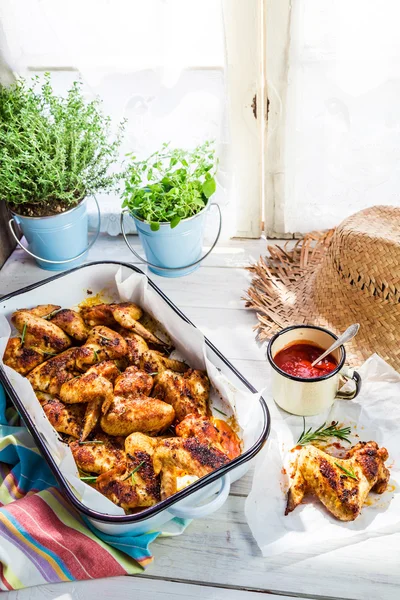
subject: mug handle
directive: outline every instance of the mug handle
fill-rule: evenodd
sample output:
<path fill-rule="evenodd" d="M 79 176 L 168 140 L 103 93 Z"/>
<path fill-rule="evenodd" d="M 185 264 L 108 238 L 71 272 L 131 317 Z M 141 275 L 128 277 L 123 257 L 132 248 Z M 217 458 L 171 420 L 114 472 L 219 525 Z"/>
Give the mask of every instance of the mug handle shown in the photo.
<path fill-rule="evenodd" d="M 347 367 L 345 367 L 340 371 L 340 375 L 347 381 L 354 381 L 355 385 L 354 390 L 347 392 L 341 392 L 339 388 L 335 398 L 350 400 L 356 398 L 360 392 L 362 384 L 362 379 L 358 372 L 354 370 Z"/>

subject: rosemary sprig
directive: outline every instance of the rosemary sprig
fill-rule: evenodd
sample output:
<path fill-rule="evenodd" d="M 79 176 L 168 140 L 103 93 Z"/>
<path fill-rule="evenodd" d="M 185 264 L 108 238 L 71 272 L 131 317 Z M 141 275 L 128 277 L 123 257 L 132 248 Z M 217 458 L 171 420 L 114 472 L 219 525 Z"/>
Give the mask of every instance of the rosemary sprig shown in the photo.
<path fill-rule="evenodd" d="M 134 475 L 145 463 L 145 461 L 142 461 L 139 465 L 132 470 L 123 480 L 124 481 L 131 477 L 132 477 L 132 484 L 135 484 L 136 482 Z"/>
<path fill-rule="evenodd" d="M 80 441 L 79 440 L 78 445 L 82 446 L 81 445 L 91 444 L 104 445 L 104 441 L 100 440 L 88 440 L 84 441 Z"/>
<path fill-rule="evenodd" d="M 108 337 L 103 335 L 104 334 L 98 333 L 98 336 L 101 337 L 101 338 L 111 342 L 112 340 L 112 339 Z"/>
<path fill-rule="evenodd" d="M 305 425 L 305 419 L 303 416 L 303 431 L 298 440 L 297 444 L 301 445 L 305 445 L 314 441 L 323 441 L 327 438 L 332 437 L 336 437 L 349 443 L 352 441 L 348 437 L 351 432 L 351 428 L 349 427 L 338 428 L 338 421 L 334 421 L 327 427 L 325 422 L 313 432 L 311 426 L 306 432 Z"/>
<path fill-rule="evenodd" d="M 224 412 L 215 407 L 213 407 L 215 411 L 216 411 L 221 414 L 225 416 L 227 416 L 227 413 Z"/>
<path fill-rule="evenodd" d="M 336 461 L 334 464 L 339 468 L 349 477 L 357 481 L 358 481 L 358 479 L 354 472 L 354 470 L 351 471 L 347 469 L 338 463 Z"/>
<path fill-rule="evenodd" d="M 25 338 L 27 329 L 27 323 L 24 323 L 22 332 L 21 337 L 21 345 L 25 344 L 24 343 Z"/>
<path fill-rule="evenodd" d="M 99 358 L 98 351 L 94 349 L 93 348 L 94 357 L 97 363 L 98 361 L 99 363 Z"/>
<path fill-rule="evenodd" d="M 88 476 L 86 477 L 80 477 L 81 480 L 90 483 L 96 482 L 98 477 L 96 476 Z"/>
<path fill-rule="evenodd" d="M 148 373 L 151 377 L 152 376 L 158 375 L 158 372 L 152 372 Z"/>

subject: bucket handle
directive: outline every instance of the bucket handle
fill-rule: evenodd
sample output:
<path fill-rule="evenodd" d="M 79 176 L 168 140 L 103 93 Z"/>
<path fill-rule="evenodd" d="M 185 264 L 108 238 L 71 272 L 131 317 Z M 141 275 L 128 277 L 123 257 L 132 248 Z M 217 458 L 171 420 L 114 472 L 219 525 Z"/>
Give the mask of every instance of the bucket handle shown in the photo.
<path fill-rule="evenodd" d="M 56 264 L 64 264 L 75 261 L 80 258 L 93 246 L 97 239 L 100 232 L 101 220 L 101 216 L 99 204 L 95 196 L 92 196 L 96 204 L 98 216 L 98 223 L 94 238 L 82 252 L 76 256 L 65 260 L 51 260 L 43 258 L 29 251 L 26 247 L 22 245 L 15 232 L 13 226 L 15 219 L 11 218 L 8 222 L 11 233 L 19 247 L 23 250 L 28 254 L 37 260 L 47 263 Z"/>
<path fill-rule="evenodd" d="M 187 265 L 179 267 L 163 267 L 152 263 L 148 261 L 138 254 L 133 248 L 128 241 L 124 227 L 124 215 L 130 211 L 128 209 L 124 209 L 121 213 L 120 221 L 122 234 L 126 243 L 128 247 L 135 256 L 143 263 L 158 270 L 169 271 L 178 271 L 189 268 L 198 264 L 204 260 L 214 249 L 219 239 L 221 233 L 222 223 L 222 217 L 220 207 L 217 203 L 211 203 L 210 206 L 216 206 L 218 210 L 219 216 L 219 226 L 218 230 L 217 235 L 212 245 L 208 251 L 199 259 Z"/>

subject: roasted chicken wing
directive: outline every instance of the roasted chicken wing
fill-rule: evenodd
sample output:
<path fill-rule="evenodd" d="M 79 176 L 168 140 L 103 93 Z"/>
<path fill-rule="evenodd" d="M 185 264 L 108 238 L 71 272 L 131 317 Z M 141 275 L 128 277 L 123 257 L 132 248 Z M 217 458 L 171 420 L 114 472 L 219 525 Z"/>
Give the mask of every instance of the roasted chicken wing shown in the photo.
<path fill-rule="evenodd" d="M 89 473 L 104 473 L 114 468 L 119 465 L 126 465 L 126 456 L 124 448 L 124 439 L 117 437 L 112 438 L 99 431 L 95 436 L 95 440 L 91 442 L 86 440 L 84 444 L 76 441 L 69 444 L 77 466 L 83 471 Z"/>
<path fill-rule="evenodd" d="M 125 446 L 127 460 L 126 465 L 121 465 L 99 476 L 96 482 L 97 489 L 116 504 L 128 511 L 142 507 L 149 507 L 160 501 L 160 483 L 154 472 L 153 459 L 155 440 L 140 433 L 134 433 L 126 439 Z"/>
<path fill-rule="evenodd" d="M 206 444 L 210 444 L 224 453 L 231 459 L 237 457 L 241 452 L 241 443 L 239 438 L 230 426 L 225 421 L 218 419 L 211 420 L 205 417 L 200 417 L 193 414 L 189 414 L 176 426 L 175 431 L 177 436 L 186 438 L 193 437 L 197 438 L 199 442 Z"/>
<path fill-rule="evenodd" d="M 115 380 L 114 391 L 115 395 L 127 396 L 134 397 L 140 394 L 148 396 L 152 390 L 153 384 L 153 379 L 151 375 L 141 370 L 134 366 L 130 366 Z"/>
<path fill-rule="evenodd" d="M 21 338 L 15 338 L 9 338 L 3 357 L 4 363 L 22 375 L 27 375 L 30 371 L 43 362 L 48 358 L 48 355 L 40 351 L 34 349 L 33 347 L 29 348 L 21 342 Z"/>
<path fill-rule="evenodd" d="M 201 478 L 216 469 L 228 463 L 230 458 L 225 454 L 215 447 L 208 443 L 201 443 L 197 438 L 192 437 L 188 438 L 167 438 L 160 441 L 155 450 L 153 458 L 154 468 L 156 474 L 161 473 L 161 498 L 165 499 L 178 491 L 188 483 L 185 482 L 193 482 L 193 478 Z"/>
<path fill-rule="evenodd" d="M 101 428 L 108 434 L 117 436 L 121 435 L 126 436 L 134 432 L 140 432 L 152 434 L 156 434 L 165 430 L 171 425 L 175 418 L 175 412 L 172 406 L 157 399 L 139 394 L 133 397 L 114 396 L 112 404 L 107 414 L 103 415 L 100 422 Z"/>
<path fill-rule="evenodd" d="M 76 348 L 71 348 L 56 356 L 51 358 L 34 369 L 28 374 L 27 378 L 30 382 L 34 390 L 38 390 L 43 392 L 47 392 L 54 395 L 58 395 L 63 384 L 77 375 L 75 371 L 76 365 Z"/>
<path fill-rule="evenodd" d="M 83 428 L 83 420 L 85 412 L 85 407 L 81 405 L 66 405 L 58 399 L 50 394 L 40 392 L 36 392 L 36 395 L 39 400 L 46 415 L 51 424 L 59 433 L 64 433 L 78 439 L 81 436 Z"/>
<path fill-rule="evenodd" d="M 58 353 L 64 351 L 72 345 L 70 339 L 58 326 L 35 314 L 30 310 L 19 310 L 12 314 L 11 320 L 18 331 L 24 335 L 24 345 L 28 348 L 32 347 L 41 351 L 51 353 Z"/>
<path fill-rule="evenodd" d="M 109 328 L 104 326 L 97 326 L 92 328 L 86 341 L 77 354 L 77 358 L 76 362 L 78 369 L 83 371 L 92 365 L 105 360 L 120 359 L 126 356 L 128 351 L 126 342 L 121 335 Z"/>
<path fill-rule="evenodd" d="M 89 335 L 90 327 L 88 327 L 80 314 L 70 309 L 62 309 L 49 319 L 50 322 L 56 325 L 71 337 L 79 342 L 84 342 Z"/>
<path fill-rule="evenodd" d="M 375 441 L 360 442 L 347 453 L 343 460 L 332 456 L 312 445 L 305 446 L 299 452 L 296 463 L 295 471 L 288 494 L 286 514 L 294 510 L 308 493 L 316 496 L 335 517 L 343 521 L 352 521 L 358 516 L 370 491 L 382 493 L 386 490 L 390 474 L 384 463 L 388 457 L 387 448 L 379 448 Z"/>
<path fill-rule="evenodd" d="M 127 356 L 129 364 L 139 367 L 148 373 L 159 373 L 168 369 L 182 373 L 188 371 L 188 366 L 184 363 L 175 359 L 172 359 L 166 356 L 161 352 L 154 350 L 150 350 L 148 344 L 141 336 L 123 328 L 120 328 L 119 331 L 124 338 L 128 346 L 128 352 Z"/>
<path fill-rule="evenodd" d="M 119 370 L 112 361 L 104 361 L 104 362 L 90 368 L 85 374 L 69 380 L 62 385 L 60 391 L 60 399 L 67 404 L 85 403 L 87 404 L 84 422 L 84 426 L 81 438 L 84 441 L 96 425 L 100 416 L 103 407 L 103 411 L 106 412 L 110 406 L 113 400 L 113 382 L 119 375 Z"/>
<path fill-rule="evenodd" d="M 208 402 L 210 387 L 209 380 L 204 372 L 190 369 L 183 376 L 169 370 L 164 371 L 158 374 L 155 378 L 155 386 L 153 392 L 153 396 L 162 400 L 172 405 L 175 411 L 178 421 L 183 420 L 188 414 L 194 414 L 200 416 L 206 416 L 208 412 Z"/>

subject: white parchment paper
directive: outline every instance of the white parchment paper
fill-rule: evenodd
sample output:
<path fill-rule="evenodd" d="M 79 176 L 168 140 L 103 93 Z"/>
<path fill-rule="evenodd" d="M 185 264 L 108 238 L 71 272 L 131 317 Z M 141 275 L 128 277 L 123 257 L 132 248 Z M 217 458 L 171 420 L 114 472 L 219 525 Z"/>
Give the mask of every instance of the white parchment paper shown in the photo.
<path fill-rule="evenodd" d="M 328 414 L 306 418 L 306 427 L 318 427 L 325 421 L 329 423 L 333 420 L 352 427 L 354 443 L 372 440 L 388 449 L 389 458 L 386 464 L 392 472 L 388 490 L 382 495 L 370 493 L 360 516 L 354 522 L 341 522 L 329 514 L 318 500 L 309 499 L 285 517 L 286 495 L 289 485 L 290 468 L 295 455 L 291 450 L 295 445 L 303 429 L 303 418 L 285 413 L 276 407 L 272 399 L 264 394 L 272 414 L 272 433 L 266 446 L 258 457 L 252 488 L 245 505 L 246 518 L 253 534 L 264 556 L 271 556 L 286 552 L 307 548 L 316 553 L 326 550 L 351 545 L 372 537 L 390 534 L 394 527 L 400 525 L 400 375 L 376 355 L 372 355 L 358 371 L 362 378 L 362 390 L 355 400 L 337 400 Z M 333 453 L 339 451 L 332 445 L 326 452 Z M 342 441 L 343 447 L 350 446 Z"/>
<path fill-rule="evenodd" d="M 183 321 L 179 315 L 148 285 L 146 276 L 138 273 L 133 273 L 123 280 L 123 270 L 116 266 L 115 281 L 118 296 L 113 300 L 134 301 L 159 322 L 167 332 L 176 349 L 172 356 L 184 360 L 193 368 L 206 370 L 213 387 L 210 397 L 211 407 L 218 408 L 229 416 L 236 415 L 245 449 L 249 449 L 256 440 L 260 428 L 257 424 L 259 417 L 259 393 L 253 394 L 237 388 L 211 363 L 206 354 L 206 347 L 201 332 Z M 125 514 L 123 510 L 97 491 L 79 479 L 76 465 L 69 447 L 60 441 L 57 433 L 47 419 L 38 401 L 28 380 L 4 364 L 2 358 L 11 330 L 7 317 L 0 314 L 0 363 L 12 385 L 31 416 L 44 442 L 50 450 L 60 469 L 78 497 L 86 506 L 103 513 L 116 515 Z M 52 297 L 52 302 L 56 301 L 64 307 L 69 307 L 65 304 L 67 295 L 62 289 L 62 280 L 60 280 L 60 299 Z M 32 306 L 38 303 L 47 303 L 46 290 L 43 286 L 43 297 L 38 298 L 36 290 Z M 101 292 L 89 281 L 85 281 L 86 286 L 91 287 L 93 293 Z M 222 418 L 216 410 L 215 416 Z"/>

